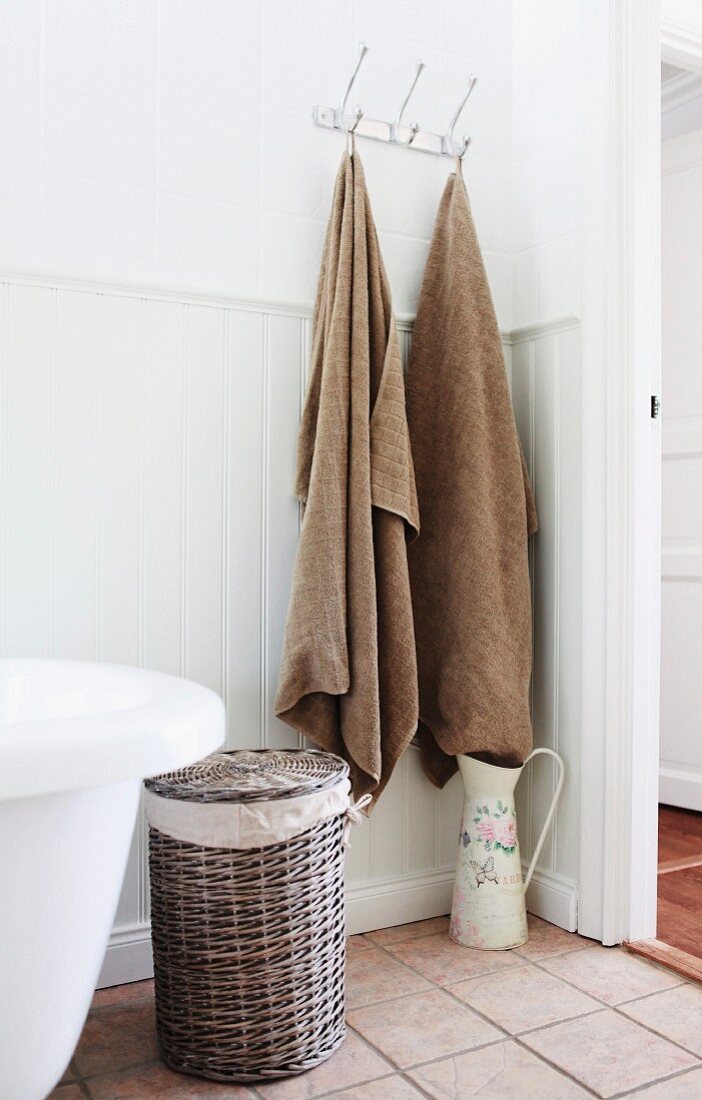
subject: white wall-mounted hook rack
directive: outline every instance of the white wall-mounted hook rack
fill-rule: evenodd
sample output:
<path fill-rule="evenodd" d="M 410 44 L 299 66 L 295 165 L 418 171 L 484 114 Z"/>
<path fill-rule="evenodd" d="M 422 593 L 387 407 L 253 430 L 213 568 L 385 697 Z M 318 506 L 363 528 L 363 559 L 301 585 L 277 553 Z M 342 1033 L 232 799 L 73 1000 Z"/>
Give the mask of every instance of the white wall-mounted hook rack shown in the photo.
<path fill-rule="evenodd" d="M 441 135 L 421 130 L 418 122 L 402 123 L 403 116 L 425 65 L 423 61 L 418 61 L 413 81 L 393 122 L 368 118 L 360 106 L 356 106 L 352 114 L 347 113 L 347 103 L 361 65 L 369 48 L 365 43 L 361 43 L 358 58 L 338 108 L 317 105 L 313 109 L 313 123 L 323 128 L 352 133 L 359 138 L 365 138 L 438 156 L 463 157 L 470 143 L 471 138 L 465 134 L 460 142 L 454 136 L 455 127 L 478 78 L 470 76 L 467 90 L 452 118 L 446 133 Z"/>

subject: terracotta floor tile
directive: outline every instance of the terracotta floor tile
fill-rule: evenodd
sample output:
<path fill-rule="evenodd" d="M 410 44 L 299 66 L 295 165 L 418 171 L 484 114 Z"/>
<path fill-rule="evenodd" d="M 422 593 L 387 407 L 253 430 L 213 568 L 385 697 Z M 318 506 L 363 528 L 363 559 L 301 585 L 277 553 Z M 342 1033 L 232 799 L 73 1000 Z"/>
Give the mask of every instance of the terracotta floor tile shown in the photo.
<path fill-rule="evenodd" d="M 59 1083 L 60 1084 L 64 1084 L 75 1080 L 75 1073 L 72 1059 L 71 1062 L 64 1073 Z"/>
<path fill-rule="evenodd" d="M 135 1001 L 153 1000 L 154 994 L 154 983 L 152 978 L 147 980 L 103 988 L 95 992 L 91 1008 L 97 1008 L 120 1004 L 129 1003 Z"/>
<path fill-rule="evenodd" d="M 511 1035 L 599 1010 L 602 1006 L 595 1000 L 552 975 L 532 966 L 523 966 L 465 981 L 449 988 L 452 993 L 485 1015 Z"/>
<path fill-rule="evenodd" d="M 74 1083 L 68 1083 L 57 1086 L 48 1096 L 46 1100 L 85 1100 L 85 1095 L 78 1084 Z"/>
<path fill-rule="evenodd" d="M 501 1033 L 474 1014 L 470 1009 L 459 1004 L 443 990 L 433 990 L 354 1010 L 348 1014 L 348 1022 L 371 1043 L 398 1066 L 403 1068 L 446 1055 L 461 1052 L 500 1039 Z"/>
<path fill-rule="evenodd" d="M 384 946 L 391 943 L 395 943 L 433 934 L 448 931 L 449 923 L 449 916 L 441 916 L 435 918 L 409 923 L 389 928 L 380 929 L 372 932 L 366 933 L 366 937 L 376 943 Z"/>
<path fill-rule="evenodd" d="M 443 933 L 436 935 L 387 945 L 386 949 L 426 977 L 440 985 L 444 985 L 517 965 L 522 960 L 512 952 L 487 952 L 460 946 Z"/>
<path fill-rule="evenodd" d="M 146 1066 L 90 1079 L 89 1087 L 94 1100 L 160 1100 L 164 1098 L 171 1100 L 237 1100 L 253 1098 L 254 1094 L 243 1085 L 219 1083 L 173 1072 L 160 1061 Z"/>
<path fill-rule="evenodd" d="M 555 1025 L 522 1037 L 524 1043 L 604 1098 L 651 1083 L 675 1072 L 699 1064 L 694 1057 L 607 1008 L 597 1013 L 575 1020 Z"/>
<path fill-rule="evenodd" d="M 365 1083 L 390 1073 L 393 1069 L 386 1060 L 368 1048 L 360 1037 L 350 1030 L 343 1044 L 328 1060 L 315 1069 L 300 1075 L 265 1084 L 257 1083 L 256 1088 L 262 1096 L 277 1098 L 281 1100 L 305 1100 L 333 1090 Z"/>
<path fill-rule="evenodd" d="M 153 1005 L 148 1001 L 137 1002 L 101 1008 L 90 1013 L 87 1020 L 75 1054 L 75 1063 L 80 1074 L 85 1077 L 107 1073 L 115 1073 L 130 1066 L 145 1063 L 157 1058 L 159 1054 L 156 1037 Z"/>
<path fill-rule="evenodd" d="M 545 960 L 540 964 L 549 971 L 609 1005 L 614 1005 L 681 984 L 682 979 L 647 962 L 621 949 L 595 946 L 583 950 Z"/>
<path fill-rule="evenodd" d="M 415 1100 L 423 1095 L 400 1076 L 394 1075 L 391 1078 L 386 1078 L 339 1092 L 334 1094 L 334 1100 Z"/>
<path fill-rule="evenodd" d="M 532 1097 L 542 1100 L 572 1100 L 589 1095 L 585 1090 L 513 1042 L 509 1041 L 410 1070 L 410 1076 L 430 1095 L 440 1100 L 463 1100 L 468 1097 L 479 1096 L 481 1100 L 504 1100 L 511 1097 L 515 1100 L 525 1100 Z"/>
<path fill-rule="evenodd" d="M 395 958 L 371 946 L 367 951 L 360 952 L 347 959 L 346 978 L 347 1009 L 433 988 L 428 981 L 403 965 Z"/>
<path fill-rule="evenodd" d="M 372 949 L 373 945 L 362 935 L 347 937 L 346 946 L 346 950 L 347 960 L 358 954 Z"/>
<path fill-rule="evenodd" d="M 685 1047 L 695 1054 L 702 1057 L 702 986 L 686 984 L 622 1006 L 620 1010 L 633 1019 Z"/>
<path fill-rule="evenodd" d="M 660 1083 L 642 1091 L 637 1091 L 628 1095 L 626 1100 L 664 1100 L 694 1100 L 702 1095 L 702 1069 L 697 1069 L 677 1076 L 667 1081 Z"/>
<path fill-rule="evenodd" d="M 594 941 L 587 940 L 574 933 L 570 933 L 529 913 L 528 917 L 529 937 L 528 942 L 522 946 L 514 949 L 514 953 L 520 955 L 529 960 L 537 960 L 558 955 L 592 945 Z"/>

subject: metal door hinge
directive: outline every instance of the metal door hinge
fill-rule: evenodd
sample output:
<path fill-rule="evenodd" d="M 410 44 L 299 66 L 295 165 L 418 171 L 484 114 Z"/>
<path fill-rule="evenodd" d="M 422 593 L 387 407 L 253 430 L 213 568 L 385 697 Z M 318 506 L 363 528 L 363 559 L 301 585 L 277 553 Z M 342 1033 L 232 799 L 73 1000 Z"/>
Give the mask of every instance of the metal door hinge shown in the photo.
<path fill-rule="evenodd" d="M 653 394 L 651 397 L 651 418 L 656 419 L 659 417 L 660 411 L 660 400 L 657 395 Z"/>

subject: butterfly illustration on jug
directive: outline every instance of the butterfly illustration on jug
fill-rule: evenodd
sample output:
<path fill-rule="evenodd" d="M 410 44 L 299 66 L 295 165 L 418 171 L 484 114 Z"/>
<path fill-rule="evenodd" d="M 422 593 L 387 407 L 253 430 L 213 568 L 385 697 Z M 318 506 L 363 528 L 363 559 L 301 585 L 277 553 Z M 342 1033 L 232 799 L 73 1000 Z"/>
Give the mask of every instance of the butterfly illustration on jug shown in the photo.
<path fill-rule="evenodd" d="M 470 859 L 470 864 L 475 873 L 476 883 L 478 888 L 487 882 L 499 883 L 499 879 L 494 869 L 494 859 L 491 855 L 482 864 L 475 860 Z"/>

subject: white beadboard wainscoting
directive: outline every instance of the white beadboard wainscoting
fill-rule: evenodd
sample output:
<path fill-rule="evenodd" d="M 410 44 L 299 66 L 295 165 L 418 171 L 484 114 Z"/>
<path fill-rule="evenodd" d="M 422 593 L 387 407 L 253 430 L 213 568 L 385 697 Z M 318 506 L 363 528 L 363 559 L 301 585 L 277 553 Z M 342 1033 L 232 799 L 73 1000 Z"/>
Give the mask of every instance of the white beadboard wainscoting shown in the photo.
<path fill-rule="evenodd" d="M 50 656 L 134 664 L 193 678 L 223 695 L 228 713 L 228 746 L 295 746 L 298 736 L 273 715 L 273 697 L 300 519 L 292 490 L 298 420 L 305 389 L 311 330 L 310 308 L 14 276 L 0 277 L 0 653 L 5 656 Z M 577 926 L 577 882 L 580 701 L 580 333 L 575 318 L 564 318 L 505 334 L 505 347 L 519 429 L 534 480 L 541 525 L 533 547 L 535 626 L 534 722 L 536 743 L 556 748 L 566 759 L 567 781 L 558 815 L 530 890 L 530 909 L 571 930 Z M 461 801 L 458 777 L 439 793 L 424 779 L 415 747 L 409 749 L 370 821 L 354 832 L 348 858 L 348 920 L 350 932 L 446 913 L 450 902 Z M 138 826 L 101 983 L 110 984 L 150 973 L 148 878 L 143 817 Z M 552 762 L 537 758 L 520 785 L 519 816 L 524 858 L 528 858 L 554 790 Z M 404 353 L 408 350 L 412 322 L 400 323 Z"/>

